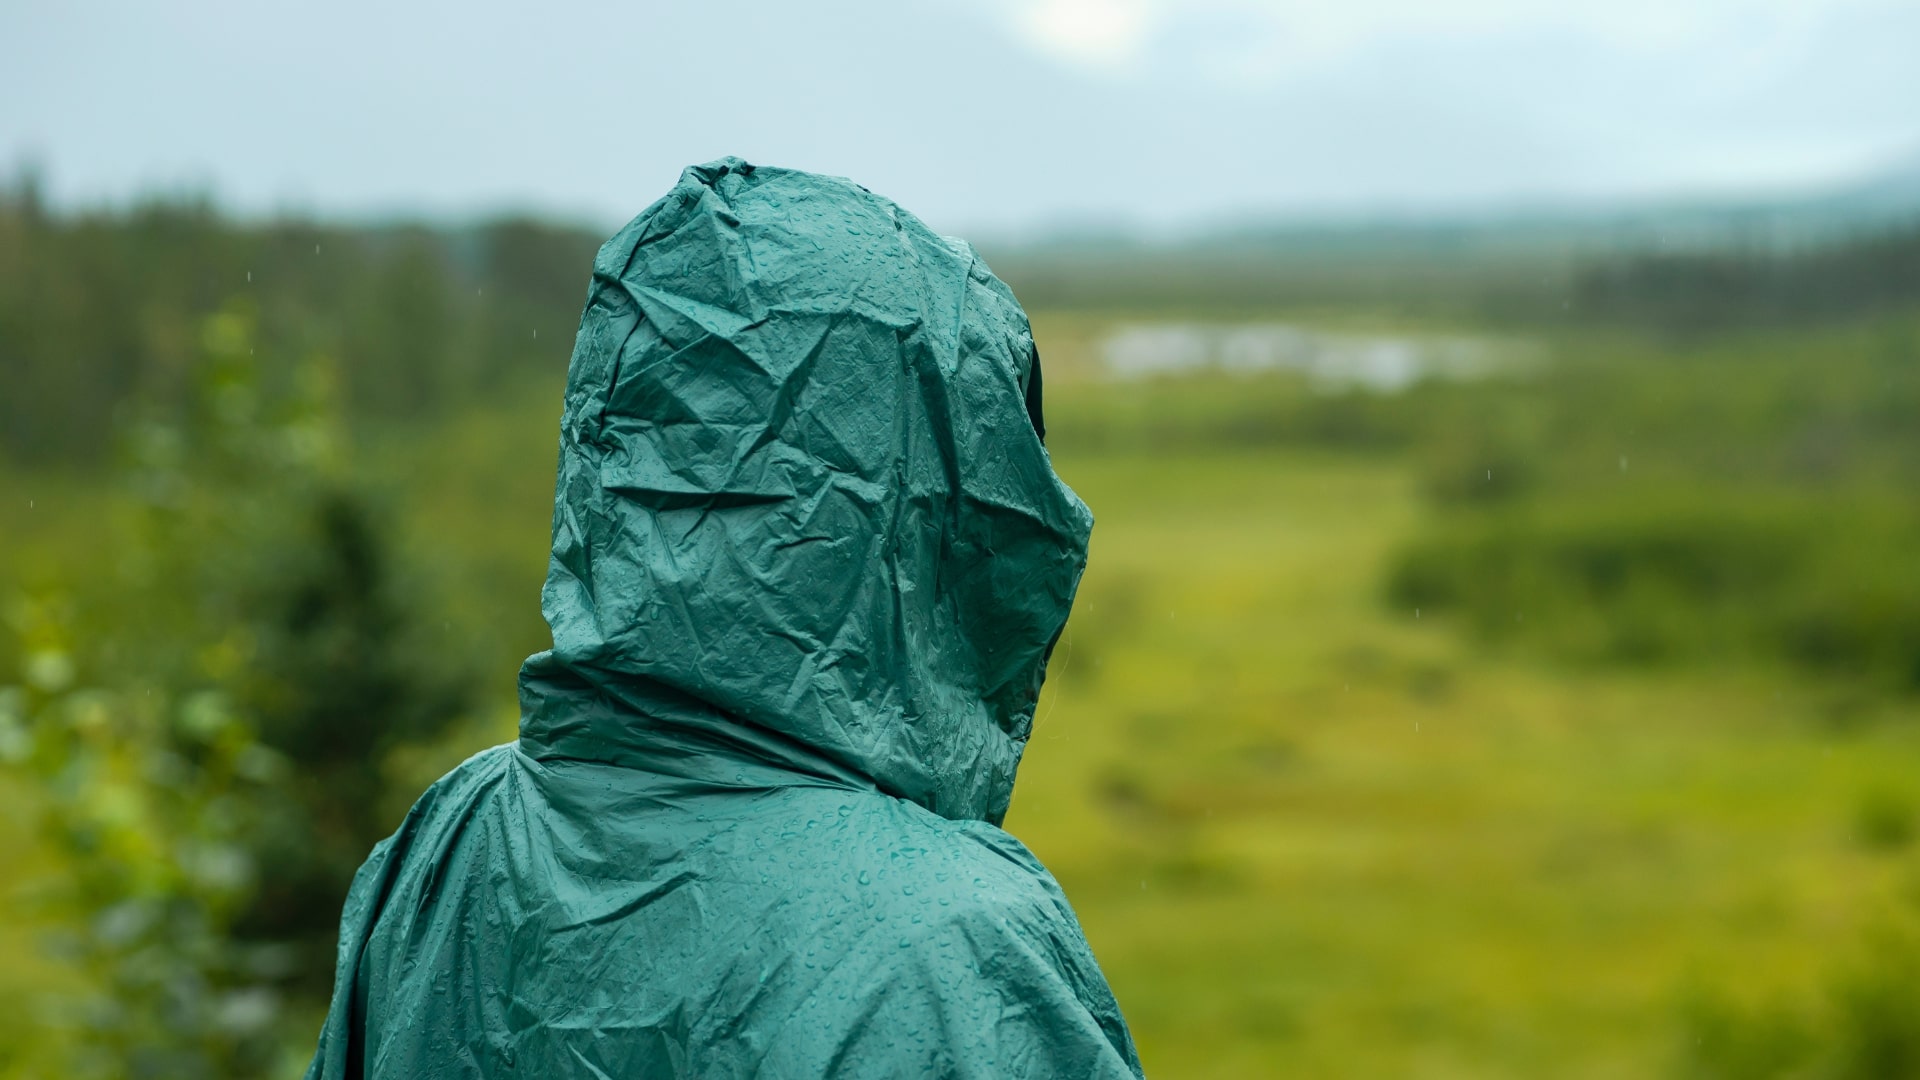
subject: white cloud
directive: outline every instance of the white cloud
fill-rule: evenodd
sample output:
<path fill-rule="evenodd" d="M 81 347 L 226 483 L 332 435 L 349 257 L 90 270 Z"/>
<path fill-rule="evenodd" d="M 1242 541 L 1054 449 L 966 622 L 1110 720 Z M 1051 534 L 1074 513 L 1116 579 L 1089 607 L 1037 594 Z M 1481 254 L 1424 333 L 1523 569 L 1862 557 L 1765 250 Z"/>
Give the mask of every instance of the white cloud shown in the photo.
<path fill-rule="evenodd" d="M 1098 67 L 1118 67 L 1134 59 L 1148 40 L 1161 14 L 1149 0 L 1036 0 L 1010 9 L 1016 31 L 1030 44 L 1044 52 L 1075 63 Z"/>
<path fill-rule="evenodd" d="M 1842 12 L 1895 8 L 1912 0 L 1559 0 L 1237 0 L 999 0 L 992 8 L 1030 48 L 1075 66 L 1123 68 L 1143 60 L 1168 59 L 1199 74 L 1233 82 L 1258 82 L 1332 64 L 1380 43 L 1417 38 L 1434 41 L 1553 34 L 1638 53 L 1709 49 L 1730 37 L 1790 37 L 1815 22 Z M 1205 43 L 1199 49 L 1179 46 L 1197 36 Z"/>

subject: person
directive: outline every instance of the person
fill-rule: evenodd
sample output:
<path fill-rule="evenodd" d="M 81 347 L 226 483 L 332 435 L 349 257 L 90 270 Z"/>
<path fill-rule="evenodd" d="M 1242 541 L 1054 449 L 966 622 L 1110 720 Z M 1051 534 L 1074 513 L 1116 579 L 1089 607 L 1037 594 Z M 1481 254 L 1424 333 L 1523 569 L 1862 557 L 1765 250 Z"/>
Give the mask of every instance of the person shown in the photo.
<path fill-rule="evenodd" d="M 523 665 L 519 740 L 478 754 L 431 787 L 356 875 L 342 918 L 335 989 L 309 1078 L 620 1077 L 1130 1077 L 1142 1072 L 1127 1027 L 1060 886 L 1023 845 L 1001 829 L 1046 666 L 1084 569 L 1092 515 L 1055 473 L 1044 445 L 1040 370 L 1026 314 L 973 250 L 850 181 L 726 159 L 698 166 L 600 248 L 565 387 L 549 572 L 541 595 L 553 645 Z"/>

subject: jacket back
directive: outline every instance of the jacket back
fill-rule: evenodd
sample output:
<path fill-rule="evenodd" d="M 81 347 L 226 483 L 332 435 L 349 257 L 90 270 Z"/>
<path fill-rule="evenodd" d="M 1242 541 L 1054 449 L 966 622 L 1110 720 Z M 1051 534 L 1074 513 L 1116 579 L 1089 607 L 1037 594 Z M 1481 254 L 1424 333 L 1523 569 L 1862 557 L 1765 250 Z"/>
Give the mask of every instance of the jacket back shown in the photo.
<path fill-rule="evenodd" d="M 697 167 L 601 248 L 571 363 L 562 422 L 552 550 L 542 604 L 554 645 L 522 667 L 520 740 L 474 757 L 432 788 L 356 877 L 343 918 L 335 995 L 309 1077 L 698 1076 L 1132 1076 L 1140 1071 L 1125 1025 L 1059 887 L 1026 849 L 1000 829 L 1046 667 L 1085 563 L 1091 514 L 1054 473 L 1043 445 L 1039 365 L 1024 312 L 971 250 L 851 182 L 726 159 Z"/>

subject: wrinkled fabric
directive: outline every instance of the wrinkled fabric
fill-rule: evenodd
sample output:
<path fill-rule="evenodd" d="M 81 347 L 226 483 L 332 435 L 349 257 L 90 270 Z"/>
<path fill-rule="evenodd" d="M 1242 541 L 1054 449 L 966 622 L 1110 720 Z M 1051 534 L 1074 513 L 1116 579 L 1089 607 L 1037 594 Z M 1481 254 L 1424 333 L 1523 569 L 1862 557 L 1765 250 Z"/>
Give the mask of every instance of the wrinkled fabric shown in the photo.
<path fill-rule="evenodd" d="M 1086 556 L 1091 514 L 1054 473 L 1044 447 L 1038 361 L 1024 312 L 972 250 L 851 182 L 728 159 L 696 167 L 601 248 L 568 375 L 544 612 L 554 644 L 522 667 L 520 739 L 475 756 L 432 787 L 358 873 L 343 914 L 335 995 L 308 1077 L 1137 1077 L 1140 1072 L 1128 1031 L 1063 894 L 1036 858 L 1001 828 L 1050 651 L 1064 625 Z"/>

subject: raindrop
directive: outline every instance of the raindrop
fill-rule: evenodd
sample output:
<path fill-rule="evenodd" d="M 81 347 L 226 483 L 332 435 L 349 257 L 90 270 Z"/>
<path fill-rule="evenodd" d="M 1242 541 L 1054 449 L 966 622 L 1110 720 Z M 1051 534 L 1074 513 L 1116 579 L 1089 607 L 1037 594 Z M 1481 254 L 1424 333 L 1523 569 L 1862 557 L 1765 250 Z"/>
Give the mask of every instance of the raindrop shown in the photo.
<path fill-rule="evenodd" d="M 252 279 L 251 271 L 249 270 L 246 274 L 246 279 L 249 284 Z"/>
<path fill-rule="evenodd" d="M 316 243 L 314 250 L 315 255 L 319 255 L 321 251 L 321 244 Z"/>
<path fill-rule="evenodd" d="M 532 331 L 532 335 L 533 339 L 537 340 L 538 331 L 537 328 Z"/>
<path fill-rule="evenodd" d="M 1415 615 L 1416 619 L 1420 619 L 1421 615 L 1421 608 L 1416 607 L 1415 611 Z"/>
<path fill-rule="evenodd" d="M 1624 473 L 1628 470 L 1628 459 L 1625 455 L 1621 455 L 1618 460 L 1619 467 L 1620 471 Z"/>

